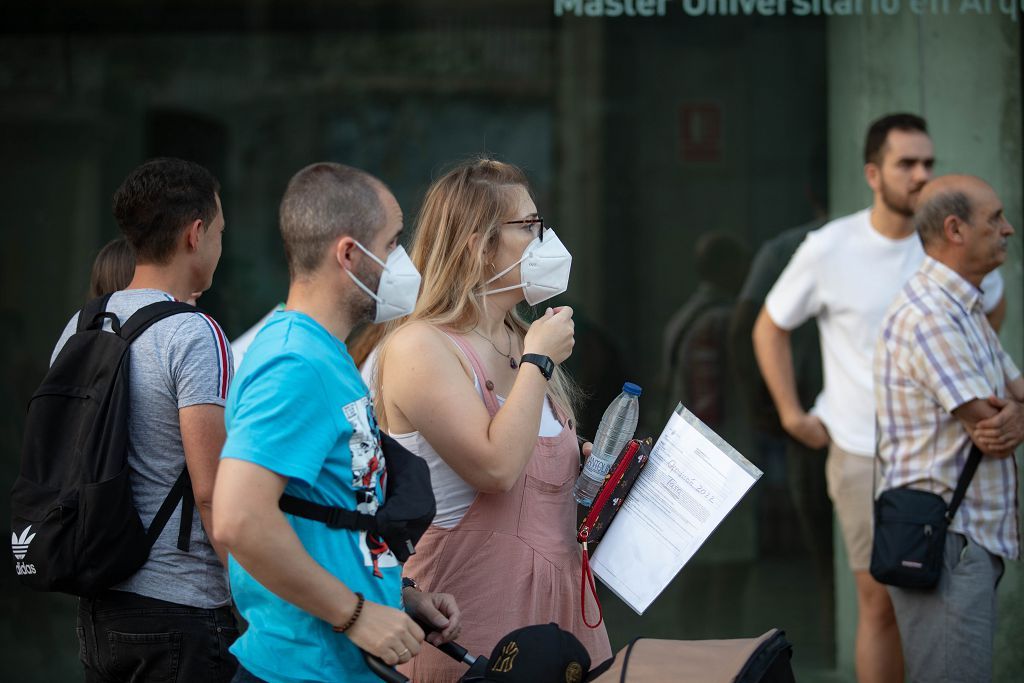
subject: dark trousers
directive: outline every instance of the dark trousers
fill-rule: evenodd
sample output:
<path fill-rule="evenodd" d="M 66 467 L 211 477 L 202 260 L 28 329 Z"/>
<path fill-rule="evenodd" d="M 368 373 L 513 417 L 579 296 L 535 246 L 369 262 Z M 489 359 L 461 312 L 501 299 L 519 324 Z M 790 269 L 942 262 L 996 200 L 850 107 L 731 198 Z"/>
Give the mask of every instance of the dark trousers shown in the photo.
<path fill-rule="evenodd" d="M 79 643 L 79 655 L 84 667 L 86 683 L 155 683 L 176 681 L 230 683 L 238 664 L 228 648 L 238 636 L 237 624 L 230 608 L 205 609 L 190 607 L 121 591 L 108 591 L 94 598 L 82 598 L 79 603 L 77 631 Z"/>
<path fill-rule="evenodd" d="M 240 665 L 231 683 L 267 683 L 263 679 L 259 678 Z"/>

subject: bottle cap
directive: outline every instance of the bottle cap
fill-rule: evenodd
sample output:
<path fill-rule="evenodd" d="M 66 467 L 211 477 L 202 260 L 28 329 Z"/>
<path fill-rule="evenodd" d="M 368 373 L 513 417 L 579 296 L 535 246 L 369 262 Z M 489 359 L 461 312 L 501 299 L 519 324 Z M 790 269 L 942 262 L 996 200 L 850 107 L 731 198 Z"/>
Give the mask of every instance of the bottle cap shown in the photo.
<path fill-rule="evenodd" d="M 642 393 L 642 389 L 639 385 L 629 382 L 625 382 L 622 388 L 623 392 L 631 395 L 639 397 Z"/>

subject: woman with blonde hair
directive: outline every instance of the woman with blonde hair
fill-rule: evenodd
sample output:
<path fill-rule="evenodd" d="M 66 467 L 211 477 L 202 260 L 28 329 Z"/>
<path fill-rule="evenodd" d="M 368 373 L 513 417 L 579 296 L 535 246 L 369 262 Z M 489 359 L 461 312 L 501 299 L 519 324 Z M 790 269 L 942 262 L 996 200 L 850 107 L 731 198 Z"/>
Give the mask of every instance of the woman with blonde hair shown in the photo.
<path fill-rule="evenodd" d="M 414 312 L 387 337 L 381 349 L 377 379 L 378 415 L 389 434 L 429 463 L 437 504 L 436 518 L 402 572 L 427 590 L 453 593 L 462 610 L 464 627 L 460 642 L 472 652 L 487 654 L 504 634 L 525 625 L 554 622 L 582 640 L 595 664 L 612 656 L 605 628 L 587 629 L 580 615 L 581 556 L 575 537 L 576 506 L 571 490 L 578 471 L 579 453 L 573 418 L 574 386 L 558 365 L 571 354 L 574 342 L 571 308 L 549 309 L 530 325 L 515 312 L 519 302 L 538 303 L 565 290 L 572 258 L 537 212 L 525 174 L 514 166 L 489 159 L 461 164 L 433 183 L 426 195 L 411 247 L 411 258 L 422 275 L 422 287 Z M 419 683 L 456 680 L 465 668 L 437 651 L 426 649 L 411 661 L 404 672 Z"/>

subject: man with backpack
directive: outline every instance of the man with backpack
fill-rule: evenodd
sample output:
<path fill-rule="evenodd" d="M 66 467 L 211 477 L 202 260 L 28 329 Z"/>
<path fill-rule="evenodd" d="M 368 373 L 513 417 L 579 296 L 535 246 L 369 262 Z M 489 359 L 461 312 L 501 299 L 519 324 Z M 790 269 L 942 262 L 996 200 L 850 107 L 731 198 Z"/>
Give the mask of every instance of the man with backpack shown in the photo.
<path fill-rule="evenodd" d="M 224 332 L 210 316 L 183 305 L 165 307 L 167 315 L 147 326 L 129 345 L 127 368 L 127 460 L 131 497 L 143 526 L 155 529 L 154 519 L 167 499 L 171 511 L 142 566 L 125 579 L 97 592 L 70 590 L 84 596 L 80 600 L 77 632 L 87 681 L 155 680 L 230 681 L 238 664 L 227 650 L 238 634 L 223 560 L 205 530 L 211 528 L 211 501 L 219 453 L 225 439 L 224 406 L 233 366 Z M 106 329 L 112 328 L 114 315 L 122 328 L 135 312 L 155 302 L 181 302 L 210 287 L 221 253 L 224 225 L 217 180 L 205 168 L 185 160 L 164 158 L 148 161 L 131 172 L 114 195 L 113 215 L 137 257 L 134 276 L 126 289 L 113 293 L 105 303 Z M 67 343 L 69 354 L 80 352 L 70 341 L 90 323 L 74 315 L 55 347 L 51 363 L 55 368 Z"/>

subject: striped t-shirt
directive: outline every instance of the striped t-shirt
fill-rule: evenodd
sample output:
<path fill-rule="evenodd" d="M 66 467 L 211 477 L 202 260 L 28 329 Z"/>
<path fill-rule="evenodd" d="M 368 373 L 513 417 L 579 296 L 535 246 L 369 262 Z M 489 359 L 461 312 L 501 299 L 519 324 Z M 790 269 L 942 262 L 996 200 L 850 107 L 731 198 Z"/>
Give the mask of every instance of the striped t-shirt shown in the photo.
<path fill-rule="evenodd" d="M 148 526 L 185 464 L 178 413 L 184 407 L 205 404 L 224 406 L 233 371 L 230 347 L 220 326 L 209 316 L 198 311 L 171 316 L 155 323 L 140 335 L 130 348 L 130 369 L 129 462 L 134 500 L 144 526 Z M 207 609 L 227 605 L 230 600 L 225 570 L 219 561 L 201 524 L 197 508 L 193 518 L 190 552 L 186 553 L 176 548 L 180 514 L 180 503 L 156 543 L 145 565 L 131 577 L 113 588 L 180 604 Z M 117 291 L 109 299 L 107 310 L 116 314 L 122 324 L 137 310 L 151 303 L 175 299 L 169 293 L 151 289 Z M 76 330 L 78 313 L 69 322 L 53 352 L 51 363 Z"/>

